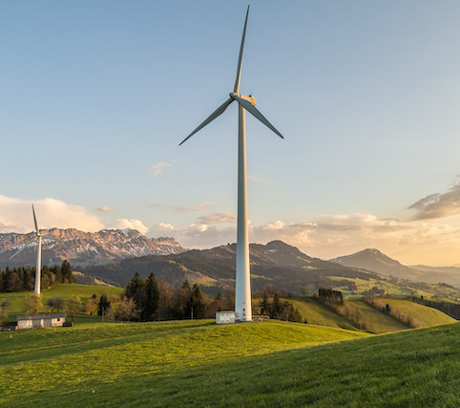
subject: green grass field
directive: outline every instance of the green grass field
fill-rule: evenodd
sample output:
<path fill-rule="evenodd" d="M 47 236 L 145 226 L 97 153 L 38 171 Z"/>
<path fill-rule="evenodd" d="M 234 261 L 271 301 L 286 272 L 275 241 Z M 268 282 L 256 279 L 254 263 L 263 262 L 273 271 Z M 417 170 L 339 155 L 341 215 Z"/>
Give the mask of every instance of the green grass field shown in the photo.
<path fill-rule="evenodd" d="M 451 287 L 417 282 L 413 282 L 387 276 L 382 276 L 378 279 L 372 278 L 367 279 L 342 277 L 328 277 L 332 282 L 336 281 L 338 283 L 334 288 L 341 291 L 346 298 L 353 298 L 356 294 L 345 287 L 341 282 L 345 280 L 355 283 L 357 292 L 360 293 L 372 289 L 374 286 L 384 290 L 387 295 L 399 297 L 424 296 L 425 298 L 429 298 L 433 296 L 444 297 L 452 299 L 458 299 L 458 290 Z"/>
<path fill-rule="evenodd" d="M 341 328 L 351 330 L 357 330 L 348 320 L 337 314 L 316 300 L 310 297 L 296 297 L 287 299 L 286 299 L 296 307 L 304 319 L 310 324 Z"/>
<path fill-rule="evenodd" d="M 102 407 L 115 406 L 138 407 L 304 407 L 460 407 L 460 325 L 456 324 L 376 336 L 356 332 L 310 325 L 272 321 L 219 326 L 207 320 L 142 323 L 80 325 L 73 328 L 42 329 L 0 334 L 0 405 L 7 407 Z"/>
<path fill-rule="evenodd" d="M 375 334 L 386 333 L 408 329 L 408 326 L 403 324 L 391 317 L 368 305 L 360 300 L 345 301 L 345 303 L 352 311 L 359 313 L 359 318 L 365 325 L 365 330 Z M 433 324 L 440 324 L 447 323 L 442 319 Z"/>
<path fill-rule="evenodd" d="M 42 302 L 44 306 L 50 298 L 58 298 L 67 299 L 73 296 L 79 296 L 83 304 L 94 294 L 99 295 L 103 293 L 110 295 L 122 294 L 123 288 L 105 286 L 95 285 L 63 284 L 42 292 Z M 31 295 L 34 292 L 14 292 L 12 293 L 0 293 L 0 301 L 7 300 L 10 304 L 7 320 L 14 321 L 17 315 L 24 313 L 24 304 L 26 297 Z"/>
<path fill-rule="evenodd" d="M 452 323 L 456 322 L 455 319 L 436 309 L 424 306 L 408 300 L 386 298 L 380 299 L 376 298 L 375 302 L 384 306 L 388 303 L 393 311 L 397 310 L 406 315 L 410 316 L 413 320 L 415 327 L 421 327 Z"/>
<path fill-rule="evenodd" d="M 374 334 L 388 333 L 408 329 L 408 325 L 404 324 L 390 316 L 368 305 L 360 300 L 346 300 L 344 303 L 345 307 L 338 307 L 342 312 L 346 308 L 356 316 L 359 316 L 359 321 L 364 324 L 364 330 Z M 357 330 L 357 324 L 328 308 L 315 299 L 310 297 L 296 297 L 287 299 L 290 302 L 297 308 L 302 316 L 308 323 L 326 326 L 342 328 L 352 330 Z M 417 323 L 417 327 L 421 327 L 439 325 L 456 322 L 456 320 L 438 310 L 414 303 L 408 300 L 400 299 L 382 299 L 376 298 L 375 302 L 383 302 L 383 307 L 387 302 L 396 309 L 407 315 L 412 317 L 413 321 Z"/>
<path fill-rule="evenodd" d="M 325 343 L 365 337 L 366 334 L 325 327 L 279 322 L 255 322 L 246 324 L 219 326 L 208 320 L 146 323 L 104 324 L 79 325 L 72 328 L 61 328 L 34 330 L 0 334 L 0 404 L 7 406 L 56 406 L 56 395 L 60 395 L 59 406 L 81 406 L 87 404 L 102 406 L 109 402 L 115 406 L 133 403 L 125 397 L 126 390 L 136 390 L 141 400 L 145 392 L 150 393 L 150 387 L 138 386 L 145 381 L 155 381 L 159 376 L 165 379 L 179 371 L 206 365 L 217 367 L 255 356 L 320 345 Z M 164 403 L 157 402 L 155 406 L 168 406 L 167 396 Z M 155 392 L 161 391 L 155 386 Z M 175 387 L 174 381 L 169 386 Z"/>

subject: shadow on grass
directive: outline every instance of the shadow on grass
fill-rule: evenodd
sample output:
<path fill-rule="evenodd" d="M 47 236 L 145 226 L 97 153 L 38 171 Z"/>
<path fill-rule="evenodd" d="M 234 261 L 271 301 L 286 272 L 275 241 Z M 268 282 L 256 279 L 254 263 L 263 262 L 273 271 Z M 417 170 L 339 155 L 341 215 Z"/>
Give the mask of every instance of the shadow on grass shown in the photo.
<path fill-rule="evenodd" d="M 59 406 L 80 407 L 86 406 L 99 407 L 109 406 L 146 407 L 299 407 L 307 406 L 336 407 L 460 407 L 460 382 L 460 324 L 455 324 L 432 328 L 416 330 L 309 348 L 286 351 L 244 358 L 235 357 L 228 360 L 209 363 L 204 361 L 189 369 L 171 370 L 153 374 L 133 373 L 113 382 L 105 382 L 103 378 L 97 381 L 86 381 L 70 386 L 59 387 L 8 401 L 8 406 L 24 407 L 34 405 L 42 407 L 53 406 L 59 401 Z"/>

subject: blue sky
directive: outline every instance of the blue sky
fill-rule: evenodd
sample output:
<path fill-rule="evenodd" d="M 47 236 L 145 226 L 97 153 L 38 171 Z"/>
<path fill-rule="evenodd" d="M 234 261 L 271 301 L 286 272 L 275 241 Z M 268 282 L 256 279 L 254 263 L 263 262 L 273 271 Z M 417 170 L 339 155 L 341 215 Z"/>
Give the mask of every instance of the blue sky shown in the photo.
<path fill-rule="evenodd" d="M 226 113 L 179 148 L 178 143 L 227 98 L 235 79 L 237 58 L 247 1 L 105 1 L 0 1 L 0 131 L 2 143 L 0 197 L 0 232 L 32 230 L 29 203 L 35 202 L 42 227 L 73 227 L 85 230 L 134 227 L 151 236 L 174 236 L 186 247 L 207 247 L 235 241 L 237 110 L 233 104 Z M 460 4 L 456 1 L 263 1 L 251 2 L 240 92 L 255 95 L 260 110 L 286 137 L 283 141 L 250 116 L 247 120 L 251 240 L 261 242 L 279 238 L 298 246 L 309 255 L 327 258 L 374 246 L 406 263 L 460 264 L 460 222 L 457 215 L 460 205 L 458 153 L 460 149 L 460 53 Z"/>

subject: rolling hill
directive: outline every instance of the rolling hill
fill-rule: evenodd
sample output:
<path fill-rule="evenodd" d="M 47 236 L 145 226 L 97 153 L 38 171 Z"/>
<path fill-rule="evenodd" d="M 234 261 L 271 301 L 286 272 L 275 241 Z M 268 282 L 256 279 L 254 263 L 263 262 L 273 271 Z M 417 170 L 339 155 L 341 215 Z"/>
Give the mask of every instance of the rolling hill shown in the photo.
<path fill-rule="evenodd" d="M 305 297 L 286 298 L 296 307 L 301 315 L 303 320 L 311 324 L 354 330 L 362 330 L 370 333 L 377 334 L 405 330 L 415 327 L 425 327 L 453 323 L 457 320 L 436 309 L 415 303 L 407 299 L 381 298 L 374 298 L 373 302 L 383 308 L 388 303 L 391 307 L 393 314 L 385 313 L 360 299 L 345 300 L 343 305 L 334 310 L 319 302 L 317 298 Z M 410 317 L 410 324 L 405 321 Z"/>
<path fill-rule="evenodd" d="M 72 297 L 79 297 L 83 304 L 94 294 L 99 295 L 103 293 L 110 295 L 118 295 L 122 293 L 123 289 L 118 287 L 114 287 L 99 285 L 69 284 L 63 284 L 61 285 L 55 286 L 47 290 L 42 291 L 42 301 L 43 305 L 46 305 L 47 301 L 52 298 L 60 298 L 65 301 Z M 8 293 L 0 293 L 0 301 L 6 300 L 10 306 L 8 309 L 8 321 L 15 321 L 17 315 L 24 314 L 24 305 L 26 297 L 32 295 L 33 292 L 12 292 Z"/>
<path fill-rule="evenodd" d="M 348 295 L 357 295 L 377 290 L 390 294 L 405 296 L 414 296 L 430 294 L 455 298 L 460 295 L 458 290 L 440 285 L 430 285 L 382 275 L 374 272 L 342 265 L 310 257 L 297 249 L 281 241 L 272 241 L 265 245 L 250 244 L 251 276 L 252 291 L 262 290 L 266 284 L 274 284 L 278 289 L 294 293 L 314 294 L 321 287 L 337 288 Z M 236 249 L 235 243 L 205 250 L 193 250 L 171 255 L 159 256 L 153 255 L 122 260 L 113 264 L 92 266 L 81 269 L 87 274 L 116 282 L 124 287 L 136 272 L 145 277 L 153 271 L 157 276 L 162 276 L 176 287 L 182 284 L 186 279 L 193 283 L 199 283 L 208 294 L 215 294 L 221 289 L 234 288 Z"/>
<path fill-rule="evenodd" d="M 339 306 L 336 310 L 325 305 L 319 301 L 317 297 L 298 296 L 282 299 L 293 304 L 298 309 L 303 321 L 309 324 L 356 331 L 364 331 L 375 334 L 404 330 L 414 327 L 432 326 L 441 324 L 454 323 L 455 319 L 438 310 L 431 307 L 416 303 L 408 299 L 372 298 L 379 307 L 371 307 L 361 299 L 345 300 L 343 306 Z M 42 312 L 46 311 L 46 304 L 49 299 L 60 298 L 65 302 L 72 297 L 79 297 L 82 305 L 94 295 L 99 295 L 103 293 L 109 296 L 122 294 L 123 288 L 92 285 L 68 284 L 62 284 L 51 288 L 42 292 Z M 17 315 L 25 313 L 24 307 L 26 299 L 33 292 L 15 292 L 11 293 L 0 293 L 0 302 L 6 301 L 9 303 L 8 316 L 5 320 L 10 322 L 15 321 Z M 101 319 L 96 316 L 90 316 L 81 312 L 77 316 L 77 322 L 96 322 Z M 404 319 L 398 319 L 378 309 L 390 303 L 393 312 L 404 317 Z M 253 298 L 252 301 L 254 314 L 260 314 L 261 298 Z M 410 317 L 412 324 L 407 324 L 406 319 Z"/>
<path fill-rule="evenodd" d="M 270 321 L 221 326 L 208 321 L 177 321 L 139 324 L 98 324 L 0 334 L 0 405 L 11 407 L 54 406 L 69 407 L 103 406 L 148 407 L 212 406 L 217 407 L 297 407 L 301 406 L 322 407 L 340 406 L 355 407 L 459 407 L 458 377 L 460 338 L 460 324 L 453 324 L 371 337 L 361 333 L 309 325 Z"/>
<path fill-rule="evenodd" d="M 349 255 L 335 258 L 330 260 L 332 262 L 349 267 L 363 269 L 379 273 L 388 276 L 392 276 L 409 279 L 413 276 L 416 271 L 391 258 L 374 248 L 369 248 L 362 251 Z"/>

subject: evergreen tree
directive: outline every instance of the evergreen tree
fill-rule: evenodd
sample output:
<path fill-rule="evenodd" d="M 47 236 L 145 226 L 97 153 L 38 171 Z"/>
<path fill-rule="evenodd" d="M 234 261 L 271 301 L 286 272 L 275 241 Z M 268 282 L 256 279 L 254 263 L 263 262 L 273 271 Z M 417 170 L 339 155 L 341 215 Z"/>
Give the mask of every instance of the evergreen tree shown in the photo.
<path fill-rule="evenodd" d="M 22 282 L 19 275 L 16 271 L 15 271 L 8 273 L 7 280 L 7 285 L 6 292 L 17 292 L 21 291 L 22 287 Z"/>
<path fill-rule="evenodd" d="M 51 268 L 52 271 L 55 275 L 55 280 L 57 284 L 63 283 L 62 273 L 61 268 L 59 265 L 56 265 Z"/>
<path fill-rule="evenodd" d="M 261 314 L 268 314 L 270 311 L 269 296 L 267 292 L 265 291 L 264 290 L 262 300 L 260 304 L 261 310 Z"/>
<path fill-rule="evenodd" d="M 158 309 L 159 299 L 159 290 L 157 281 L 156 281 L 154 273 L 151 273 L 146 280 L 145 285 L 145 293 L 142 311 L 142 317 L 148 321 L 155 320 L 156 314 Z"/>
<path fill-rule="evenodd" d="M 5 292 L 5 271 L 1 270 L 0 271 L 0 293 L 3 292 Z"/>
<path fill-rule="evenodd" d="M 61 271 L 63 283 L 75 283 L 75 280 L 72 272 L 72 268 L 70 263 L 66 260 L 64 260 L 61 265 Z"/>
<path fill-rule="evenodd" d="M 181 319 L 184 318 L 190 318 L 191 311 L 189 307 L 191 305 L 189 304 L 191 292 L 189 284 L 187 280 L 183 285 L 174 292 L 169 310 L 172 317 Z"/>
<path fill-rule="evenodd" d="M 34 290 L 35 282 L 35 267 L 27 266 L 12 269 L 12 270 L 7 267 L 3 270 L 0 269 L 0 292 L 11 292 L 30 291 Z M 41 289 L 44 290 L 62 282 L 61 267 L 57 265 L 50 268 L 46 265 L 42 267 L 41 276 Z M 64 260 L 67 276 L 64 281 L 73 283 L 74 281 L 71 264 Z"/>
<path fill-rule="evenodd" d="M 101 294 L 98 304 L 98 316 L 101 316 L 103 320 L 104 318 L 104 317 L 109 309 L 111 304 L 107 297 L 107 295 L 103 294 Z"/>
<path fill-rule="evenodd" d="M 138 309 L 142 310 L 145 304 L 145 284 L 144 280 L 140 277 L 139 273 L 136 272 L 132 279 L 127 285 L 125 291 L 125 296 L 129 299 L 133 299 Z"/>
<path fill-rule="evenodd" d="M 270 312 L 270 317 L 273 318 L 277 318 L 280 314 L 282 310 L 282 306 L 280 301 L 278 293 L 275 293 L 273 297 L 273 301 Z"/>
<path fill-rule="evenodd" d="M 193 319 L 198 318 L 203 318 L 204 316 L 206 302 L 205 301 L 205 296 L 201 289 L 200 289 L 198 284 L 194 284 L 192 291 L 190 295 L 189 300 L 187 303 L 187 310 L 190 314 L 189 313 L 189 317 Z"/>

